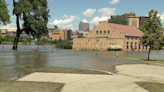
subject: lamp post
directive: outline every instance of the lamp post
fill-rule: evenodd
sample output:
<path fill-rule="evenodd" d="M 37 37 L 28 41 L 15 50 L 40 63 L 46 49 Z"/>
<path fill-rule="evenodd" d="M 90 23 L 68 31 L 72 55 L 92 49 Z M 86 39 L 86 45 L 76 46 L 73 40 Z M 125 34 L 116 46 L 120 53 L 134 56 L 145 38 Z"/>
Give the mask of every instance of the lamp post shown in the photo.
<path fill-rule="evenodd" d="M 96 57 L 97 55 L 97 50 L 98 44 L 97 43 L 99 40 L 97 37 L 96 44 Z"/>
<path fill-rule="evenodd" d="M 25 39 L 26 41 L 25 37 L 23 40 L 24 48 L 25 50 Z"/>

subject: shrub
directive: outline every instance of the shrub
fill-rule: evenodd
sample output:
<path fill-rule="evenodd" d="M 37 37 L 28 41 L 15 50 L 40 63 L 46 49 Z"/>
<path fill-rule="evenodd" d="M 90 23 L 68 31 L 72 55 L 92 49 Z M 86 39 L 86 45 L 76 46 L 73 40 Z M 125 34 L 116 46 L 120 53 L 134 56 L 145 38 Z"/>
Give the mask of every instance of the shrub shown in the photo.
<path fill-rule="evenodd" d="M 123 49 L 122 48 L 121 46 L 109 46 L 108 49 L 109 51 L 114 50 L 114 51 L 119 50 L 119 51 Z"/>

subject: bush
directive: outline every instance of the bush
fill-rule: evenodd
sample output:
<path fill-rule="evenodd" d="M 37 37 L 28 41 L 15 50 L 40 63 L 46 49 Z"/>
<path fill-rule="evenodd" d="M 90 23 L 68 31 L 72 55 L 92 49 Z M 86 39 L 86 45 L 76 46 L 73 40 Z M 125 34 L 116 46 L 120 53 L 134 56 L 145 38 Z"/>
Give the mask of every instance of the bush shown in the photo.
<path fill-rule="evenodd" d="M 108 49 L 110 52 L 112 50 L 117 51 L 121 51 L 122 49 L 122 47 L 120 46 L 109 46 Z"/>

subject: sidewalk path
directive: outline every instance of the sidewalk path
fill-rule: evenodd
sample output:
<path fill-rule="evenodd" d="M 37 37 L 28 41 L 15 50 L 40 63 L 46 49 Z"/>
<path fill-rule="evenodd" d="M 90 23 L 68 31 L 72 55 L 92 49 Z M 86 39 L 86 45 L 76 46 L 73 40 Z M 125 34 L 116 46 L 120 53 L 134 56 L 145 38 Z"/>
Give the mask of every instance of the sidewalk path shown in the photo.
<path fill-rule="evenodd" d="M 65 83 L 65 85 L 62 91 L 63 92 L 148 92 L 136 84 L 134 83 L 137 82 L 159 82 L 164 83 L 164 78 L 163 76 L 164 72 L 162 72 L 164 69 L 164 67 L 155 66 L 149 65 L 120 65 L 115 68 L 118 70 L 118 74 L 108 75 L 100 75 L 82 74 L 75 74 L 57 73 L 38 73 L 40 72 L 33 73 L 22 78 L 18 79 L 18 81 L 28 81 L 47 82 L 52 82 Z"/>

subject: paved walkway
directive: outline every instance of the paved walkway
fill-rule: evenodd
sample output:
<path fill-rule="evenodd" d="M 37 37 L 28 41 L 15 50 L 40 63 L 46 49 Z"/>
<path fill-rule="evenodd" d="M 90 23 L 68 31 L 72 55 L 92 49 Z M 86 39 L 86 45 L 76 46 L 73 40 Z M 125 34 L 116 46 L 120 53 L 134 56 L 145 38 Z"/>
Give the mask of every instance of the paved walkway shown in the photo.
<path fill-rule="evenodd" d="M 118 70 L 118 74 L 108 75 L 100 75 L 82 74 L 75 74 L 57 73 L 38 73 L 40 72 L 33 73 L 22 78 L 18 79 L 18 81 L 28 81 L 47 82 L 52 82 L 65 83 L 65 85 L 62 91 L 63 92 L 149 92 L 138 86 L 135 82 L 159 82 L 164 83 L 164 71 L 163 73 L 164 67 L 155 66 L 149 65 L 120 65 L 115 68 Z"/>

